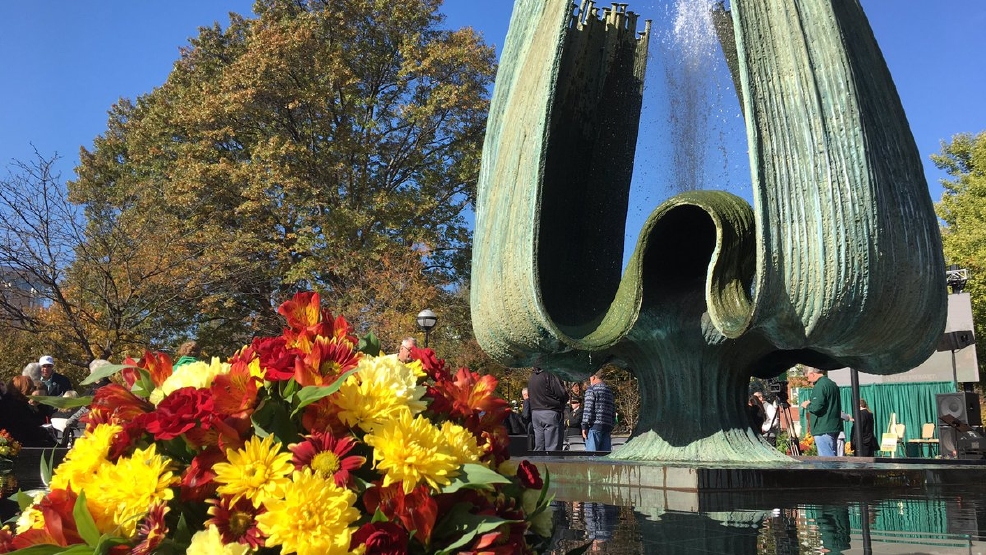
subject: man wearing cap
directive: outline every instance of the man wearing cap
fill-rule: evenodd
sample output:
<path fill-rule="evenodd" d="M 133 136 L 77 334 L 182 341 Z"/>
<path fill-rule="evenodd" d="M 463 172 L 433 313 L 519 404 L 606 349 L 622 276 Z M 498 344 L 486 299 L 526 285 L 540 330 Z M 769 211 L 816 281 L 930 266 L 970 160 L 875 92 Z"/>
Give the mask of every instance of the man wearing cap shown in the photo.
<path fill-rule="evenodd" d="M 49 355 L 40 357 L 39 362 L 42 372 L 42 383 L 47 389 L 47 396 L 61 396 L 66 392 L 73 389 L 71 382 L 68 378 L 54 371 L 54 361 L 53 357 Z"/>

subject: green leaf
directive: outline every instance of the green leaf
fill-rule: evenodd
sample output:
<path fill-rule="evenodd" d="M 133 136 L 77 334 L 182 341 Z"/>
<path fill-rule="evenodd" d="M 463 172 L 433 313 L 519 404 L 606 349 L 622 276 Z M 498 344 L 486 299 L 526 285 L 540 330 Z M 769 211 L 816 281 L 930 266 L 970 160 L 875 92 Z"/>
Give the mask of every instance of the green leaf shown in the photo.
<path fill-rule="evenodd" d="M 447 555 L 458 552 L 458 548 L 467 545 L 477 536 L 491 532 L 503 524 L 513 521 L 490 515 L 479 515 L 470 513 L 468 504 L 458 504 L 449 511 L 449 516 L 441 522 L 438 537 L 453 537 L 458 539 L 440 551 L 436 552 L 436 555 Z"/>
<path fill-rule="evenodd" d="M 354 368 L 339 375 L 335 381 L 328 385 L 320 386 L 305 386 L 297 393 L 296 398 L 298 401 L 298 405 L 293 411 L 291 415 L 295 417 L 303 408 L 320 399 L 330 395 L 338 391 L 343 383 L 347 378 L 355 373 L 358 369 Z"/>
<path fill-rule="evenodd" d="M 279 441 L 285 445 L 297 439 L 298 433 L 296 428 L 293 424 L 287 410 L 280 402 L 265 402 L 253 413 L 252 422 L 257 437 L 264 438 L 271 434 Z"/>
<path fill-rule="evenodd" d="M 21 513 L 33 504 L 33 497 L 26 492 L 19 490 L 16 494 L 16 500 L 18 504 L 19 510 Z"/>
<path fill-rule="evenodd" d="M 372 331 L 371 331 L 361 338 L 360 338 L 357 349 L 359 351 L 372 356 L 379 356 L 382 351 L 381 343 Z"/>
<path fill-rule="evenodd" d="M 80 491 L 73 508 L 73 516 L 79 533 L 88 546 L 94 547 L 100 542 L 100 533 L 91 514 L 88 509 L 86 502 L 85 491 Z"/>
<path fill-rule="evenodd" d="M 80 385 L 90 385 L 98 381 L 103 378 L 107 378 L 126 368 L 136 368 L 132 365 L 114 364 L 107 364 L 99 367 L 80 383 Z"/>
<path fill-rule="evenodd" d="M 41 545 L 36 545 L 15 551 L 19 555 L 51 555 L 67 553 L 92 553 L 92 548 L 83 545 L 84 551 L 69 551 L 69 549 L 75 549 L 75 547 L 67 548 L 61 546 L 46 544 Z"/>
<path fill-rule="evenodd" d="M 45 450 L 42 450 L 40 465 L 40 470 L 42 481 L 46 487 L 50 482 L 53 471 L 54 463 L 55 449 L 52 449 L 50 457 L 45 458 Z"/>
<path fill-rule="evenodd" d="M 389 522 L 389 520 L 383 512 L 378 507 L 376 511 L 371 519 L 371 523 L 385 522 Z"/>
<path fill-rule="evenodd" d="M 299 386 L 294 377 L 283 382 L 279 382 L 280 396 L 286 401 L 290 402 L 297 391 Z"/>
<path fill-rule="evenodd" d="M 461 489 L 491 489 L 494 484 L 505 484 L 510 483 L 509 479 L 485 466 L 472 463 L 462 465 L 460 469 L 460 474 L 448 485 L 442 488 L 442 493 L 453 493 Z"/>
<path fill-rule="evenodd" d="M 31 396 L 31 399 L 39 403 L 61 409 L 73 408 L 91 405 L 92 397 L 80 397 L 72 398 L 57 396 Z"/>

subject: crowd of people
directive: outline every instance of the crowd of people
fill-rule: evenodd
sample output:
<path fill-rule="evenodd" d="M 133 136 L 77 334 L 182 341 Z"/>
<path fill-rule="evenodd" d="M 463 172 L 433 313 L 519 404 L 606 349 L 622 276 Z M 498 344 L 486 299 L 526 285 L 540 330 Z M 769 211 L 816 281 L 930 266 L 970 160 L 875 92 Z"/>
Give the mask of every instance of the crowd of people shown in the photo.
<path fill-rule="evenodd" d="M 799 406 L 805 413 L 807 424 L 807 430 L 815 439 L 818 456 L 827 457 L 844 456 L 846 439 L 843 422 L 848 421 L 858 425 L 861 435 L 859 445 L 854 448 L 854 455 L 862 457 L 873 457 L 878 445 L 874 432 L 874 418 L 865 399 L 859 400 L 860 414 L 858 423 L 850 414 L 841 411 L 839 388 L 822 370 L 808 367 L 805 376 L 812 387 L 809 398 L 803 400 Z M 753 430 L 759 430 L 764 439 L 772 445 L 776 445 L 777 436 L 782 426 L 783 412 L 788 408 L 785 402 L 781 402 L 776 398 L 767 402 L 762 391 L 754 391 L 747 403 L 747 415 L 750 426 Z M 792 422 L 783 422 L 789 426 Z"/>
<path fill-rule="evenodd" d="M 110 383 L 109 378 L 101 378 L 81 392 L 74 387 L 70 379 L 56 370 L 54 357 L 45 355 L 23 367 L 22 374 L 0 383 L 0 429 L 5 429 L 13 438 L 26 447 L 41 447 L 68 446 L 74 438 L 80 435 L 85 426 L 84 418 L 89 412 L 88 407 L 72 407 L 61 409 L 38 401 L 37 397 L 56 397 L 75 398 L 94 395 L 97 389 Z M 195 361 L 200 353 L 198 346 L 193 340 L 179 346 L 175 367 Z M 90 374 L 111 362 L 98 358 L 89 364 Z"/>
<path fill-rule="evenodd" d="M 601 370 L 589 377 L 587 387 L 580 381 L 567 386 L 554 373 L 534 366 L 527 386 L 522 391 L 522 400 L 519 406 L 514 402 L 514 408 L 506 423 L 510 435 L 526 435 L 528 439 L 527 451 L 547 452 L 568 450 L 573 444 L 584 444 L 585 451 L 610 451 L 612 447 L 612 432 L 616 422 L 615 398 L 612 390 L 605 382 L 605 372 Z"/>
<path fill-rule="evenodd" d="M 0 383 L 0 429 L 5 429 L 16 440 L 26 447 L 47 447 L 55 445 L 55 437 L 43 426 L 49 423 L 56 412 L 54 407 L 36 402 L 35 398 L 41 396 L 78 396 L 69 379 L 55 370 L 55 361 L 51 355 L 40 356 L 38 361 L 27 364 L 20 375 L 12 378 L 5 383 Z"/>

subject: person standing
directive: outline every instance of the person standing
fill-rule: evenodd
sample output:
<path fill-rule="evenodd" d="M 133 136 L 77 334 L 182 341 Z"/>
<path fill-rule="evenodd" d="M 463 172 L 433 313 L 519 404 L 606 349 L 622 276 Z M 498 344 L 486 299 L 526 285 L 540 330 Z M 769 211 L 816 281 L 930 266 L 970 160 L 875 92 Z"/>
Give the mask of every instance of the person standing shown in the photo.
<path fill-rule="evenodd" d="M 874 456 L 878 443 L 875 437 L 874 430 L 874 418 L 873 414 L 868 408 L 868 403 L 863 399 L 859 399 L 859 405 L 860 409 L 859 414 L 859 418 L 856 423 L 860 428 L 859 439 L 860 443 L 855 450 L 856 456 L 863 457 L 870 457 Z"/>
<path fill-rule="evenodd" d="M 529 397 L 529 391 L 527 387 L 522 388 L 522 403 L 521 414 L 528 438 L 527 447 L 528 451 L 534 451 L 534 433 L 533 429 L 531 405 Z"/>
<path fill-rule="evenodd" d="M 173 364 L 173 368 L 177 369 L 178 367 L 193 363 L 198 361 L 201 354 L 201 350 L 197 342 L 193 340 L 189 340 L 180 345 L 176 353 L 177 359 Z M 90 364 L 90 369 L 92 368 Z"/>
<path fill-rule="evenodd" d="M 590 385 L 585 392 L 582 423 L 581 425 L 586 451 L 611 451 L 611 435 L 615 422 L 615 400 L 612 391 L 604 381 L 604 370 L 599 370 L 590 377 Z"/>
<path fill-rule="evenodd" d="M 838 386 L 817 368 L 809 368 L 805 377 L 813 386 L 810 399 L 801 403 L 801 408 L 806 409 L 808 413 L 809 430 L 814 437 L 819 456 L 826 457 L 836 457 L 837 438 L 842 430 L 842 416 Z"/>
<path fill-rule="evenodd" d="M 528 392 L 531 411 L 531 418 L 534 434 L 534 451 L 561 451 L 564 445 L 563 412 L 569 399 L 568 392 L 561 380 L 551 372 L 547 372 L 539 367 L 534 367 L 533 371 L 528 383 Z"/>
<path fill-rule="evenodd" d="M 73 389 L 71 382 L 68 378 L 58 373 L 54 369 L 54 360 L 52 356 L 46 355 L 39 358 L 39 362 L 42 374 L 42 383 L 46 388 L 48 396 L 61 396 L 66 392 Z"/>
<path fill-rule="evenodd" d="M 578 443 L 582 441 L 581 430 L 581 423 L 583 416 L 583 410 L 580 399 L 576 397 L 572 397 L 570 401 L 570 406 L 566 408 L 564 412 L 565 430 L 565 440 L 567 444 L 574 442 Z"/>
<path fill-rule="evenodd" d="M 760 430 L 763 438 L 772 446 L 776 446 L 776 438 L 779 427 L 779 418 L 777 400 L 766 401 L 762 392 L 756 391 L 754 394 L 761 403 L 764 410 L 764 421 Z"/>

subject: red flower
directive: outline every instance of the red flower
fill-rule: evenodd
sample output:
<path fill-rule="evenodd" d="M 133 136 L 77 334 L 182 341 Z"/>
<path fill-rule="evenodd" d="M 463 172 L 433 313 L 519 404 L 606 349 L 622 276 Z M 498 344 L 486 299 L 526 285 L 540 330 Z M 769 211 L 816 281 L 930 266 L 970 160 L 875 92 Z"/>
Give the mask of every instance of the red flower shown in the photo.
<path fill-rule="evenodd" d="M 421 361 L 423 369 L 428 377 L 437 382 L 451 379 L 451 372 L 446 368 L 444 359 L 438 359 L 434 351 L 430 349 L 416 347 L 411 349 L 409 355 L 412 359 Z"/>
<path fill-rule="evenodd" d="M 517 475 L 522 486 L 526 488 L 539 490 L 544 487 L 543 481 L 536 466 L 525 459 L 520 462 L 517 469 Z"/>
<path fill-rule="evenodd" d="M 11 546 L 16 550 L 24 549 L 36 545 L 60 545 L 45 529 L 36 529 L 32 528 L 16 535 L 11 542 Z"/>
<path fill-rule="evenodd" d="M 339 407 L 332 402 L 329 397 L 325 397 L 305 407 L 302 419 L 302 426 L 305 430 L 310 432 L 327 431 L 339 436 L 349 433 L 349 428 L 340 420 L 338 415 L 340 411 Z"/>
<path fill-rule="evenodd" d="M 156 440 L 166 441 L 177 437 L 194 428 L 207 429 L 211 428 L 214 412 L 214 399 L 208 390 L 199 389 L 192 387 L 185 387 L 172 392 L 159 403 L 151 418 L 146 424 L 147 431 L 154 435 Z"/>
<path fill-rule="evenodd" d="M 14 550 L 13 540 L 14 536 L 9 527 L 5 526 L 0 529 L 0 553 L 8 553 Z"/>
<path fill-rule="evenodd" d="M 507 416 L 509 409 L 508 402 L 494 394 L 497 384 L 496 378 L 490 375 L 482 376 L 465 368 L 460 368 L 455 375 L 453 380 L 443 380 L 436 383 L 436 389 L 452 403 L 451 416 L 467 417 L 477 413 L 486 413 L 500 416 L 501 420 Z"/>
<path fill-rule="evenodd" d="M 389 520 L 398 520 L 405 529 L 414 531 L 414 537 L 423 544 L 428 544 L 438 516 L 438 504 L 426 485 L 420 485 L 406 495 L 400 483 L 384 488 L 379 486 L 367 488 L 363 497 L 367 512 L 372 515 L 379 509 Z"/>
<path fill-rule="evenodd" d="M 138 530 L 138 544 L 131 550 L 131 555 L 148 555 L 154 552 L 164 539 L 168 531 L 165 520 L 165 516 L 169 510 L 168 506 L 164 503 L 156 503 L 148 512 L 141 524 Z"/>
<path fill-rule="evenodd" d="M 366 461 L 365 457 L 347 454 L 357 445 L 356 439 L 349 437 L 337 438 L 329 434 L 320 432 L 306 437 L 306 441 L 288 446 L 293 454 L 292 461 L 298 471 L 309 466 L 316 474 L 325 478 L 332 477 L 338 486 L 343 487 L 350 481 L 350 472 L 358 470 Z"/>
<path fill-rule="evenodd" d="M 217 448 L 213 448 L 202 452 L 194 457 L 182 476 L 180 495 L 181 500 L 185 502 L 201 502 L 214 495 L 219 484 L 213 481 L 217 474 L 213 471 L 214 464 L 226 461 L 224 452 Z"/>
<path fill-rule="evenodd" d="M 351 540 L 350 549 L 354 550 L 361 545 L 366 545 L 366 555 L 408 555 L 408 532 L 396 524 L 391 522 L 366 523 L 354 533 Z"/>
<path fill-rule="evenodd" d="M 301 386 L 315 386 L 332 384 L 339 375 L 357 366 L 362 354 L 356 350 L 355 344 L 343 339 L 320 337 L 315 338 L 311 351 L 303 357 L 296 358 L 294 377 Z"/>
<path fill-rule="evenodd" d="M 287 320 L 289 327 L 284 333 L 288 347 L 296 348 L 305 353 L 309 353 L 316 337 L 334 338 L 347 341 L 355 345 L 358 340 L 352 333 L 352 328 L 344 318 L 340 317 L 334 319 L 328 310 L 320 309 L 320 297 L 316 292 L 297 293 L 291 300 L 284 303 L 278 308 L 278 312 Z"/>
<path fill-rule="evenodd" d="M 120 385 L 112 383 L 97 389 L 91 407 L 91 411 L 88 416 L 90 429 L 101 423 L 125 424 L 134 420 L 141 415 L 154 411 L 154 406 L 146 400 L 133 394 L 126 388 Z"/>
<path fill-rule="evenodd" d="M 243 349 L 229 361 L 233 366 L 243 363 L 250 363 L 254 358 L 259 359 L 259 364 L 264 373 L 264 379 L 272 381 L 280 381 L 289 379 L 293 377 L 295 360 L 301 353 L 295 349 L 288 349 L 286 339 L 282 336 L 267 338 L 255 338 L 251 345 Z"/>
<path fill-rule="evenodd" d="M 73 511 L 77 498 L 75 493 L 65 490 L 57 489 L 52 491 L 39 502 L 37 507 L 42 514 L 44 522 L 44 531 L 54 540 L 55 545 L 66 546 L 83 542 L 76 526 Z"/>
<path fill-rule="evenodd" d="M 256 402 L 258 387 L 257 379 L 250 375 L 249 369 L 246 364 L 236 364 L 231 366 L 230 372 L 226 374 L 221 374 L 215 377 L 211 386 L 211 394 L 215 401 L 215 412 L 218 414 L 236 416 L 249 416 Z"/>
<path fill-rule="evenodd" d="M 215 525 L 222 537 L 224 543 L 238 543 L 248 545 L 255 549 L 261 548 L 264 544 L 265 535 L 257 528 L 256 517 L 267 509 L 255 508 L 249 498 L 240 496 L 234 503 L 230 496 L 224 496 L 219 499 L 210 499 L 208 513 L 213 517 L 205 521 L 206 527 L 210 524 Z"/>

